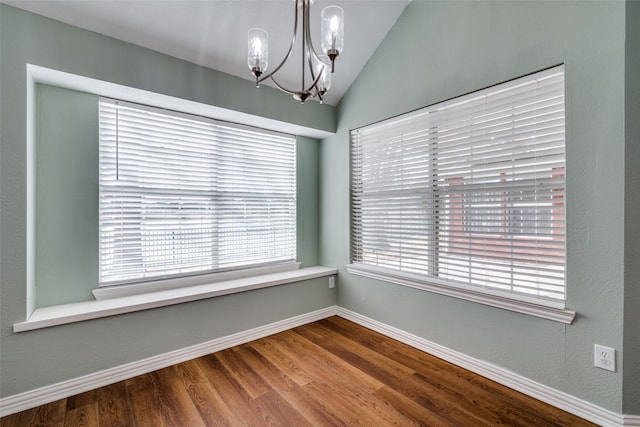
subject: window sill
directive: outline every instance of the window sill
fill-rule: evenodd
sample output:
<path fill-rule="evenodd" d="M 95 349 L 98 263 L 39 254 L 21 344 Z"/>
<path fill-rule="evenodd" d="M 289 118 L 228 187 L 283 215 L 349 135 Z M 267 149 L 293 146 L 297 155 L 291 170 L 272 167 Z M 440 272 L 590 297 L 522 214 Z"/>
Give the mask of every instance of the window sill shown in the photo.
<path fill-rule="evenodd" d="M 148 293 L 144 294 L 103 300 L 89 301 L 35 309 L 26 321 L 14 324 L 13 329 L 15 333 L 89 320 L 161 307 L 236 293 L 259 289 L 323 277 L 330 276 L 337 274 L 337 269 L 319 266 L 290 271 L 243 278 L 214 283 Z"/>
<path fill-rule="evenodd" d="M 300 266 L 300 262 L 289 262 L 270 266 L 249 268 L 209 274 L 205 274 L 158 280 L 129 284 L 108 285 L 92 290 L 95 300 L 101 300 L 145 294 L 181 288 L 198 286 L 207 284 L 208 285 L 219 282 L 229 282 L 238 279 L 256 277 L 299 270 Z"/>
<path fill-rule="evenodd" d="M 348 272 L 352 274 L 427 291 L 478 303 L 507 310 L 521 313 L 567 324 L 571 324 L 575 318 L 577 312 L 563 308 L 550 307 L 530 302 L 522 301 L 482 292 L 448 286 L 421 279 L 407 275 L 397 274 L 378 268 L 357 264 L 351 264 L 346 267 Z"/>

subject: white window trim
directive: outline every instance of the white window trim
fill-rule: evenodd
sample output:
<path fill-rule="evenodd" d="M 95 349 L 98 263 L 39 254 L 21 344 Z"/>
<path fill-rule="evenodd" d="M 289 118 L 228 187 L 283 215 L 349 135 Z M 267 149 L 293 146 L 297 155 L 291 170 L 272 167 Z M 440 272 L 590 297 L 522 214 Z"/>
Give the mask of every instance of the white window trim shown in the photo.
<path fill-rule="evenodd" d="M 576 312 L 565 308 L 541 305 L 537 302 L 530 302 L 522 300 L 517 300 L 500 295 L 495 291 L 480 292 L 476 290 L 454 286 L 450 283 L 442 284 L 417 276 L 358 263 L 345 266 L 348 272 L 355 275 L 408 287 L 474 302 L 511 311 L 546 319 L 570 325 L 576 317 Z"/>
<path fill-rule="evenodd" d="M 468 286 L 461 267 L 459 272 L 454 269 L 448 278 L 446 272 L 440 277 L 438 266 L 441 253 L 439 245 L 438 232 L 439 219 L 433 219 L 431 224 L 437 224 L 433 229 L 418 220 L 422 218 L 417 213 L 412 216 L 407 215 L 409 225 L 418 224 L 424 224 L 422 228 L 416 232 L 422 240 L 409 247 L 406 264 L 408 266 L 404 271 L 402 266 L 395 265 L 387 259 L 404 261 L 401 233 L 390 232 L 386 234 L 382 231 L 390 222 L 389 229 L 398 230 L 405 226 L 397 218 L 406 218 L 395 212 L 404 207 L 418 211 L 427 210 L 432 211 L 420 204 L 421 200 L 413 194 L 423 194 L 412 187 L 408 189 L 400 185 L 413 185 L 415 181 L 423 185 L 419 189 L 429 189 L 430 177 L 436 176 L 434 170 L 431 165 L 437 164 L 435 158 L 439 145 L 431 147 L 431 140 L 437 140 L 437 132 L 431 132 L 432 127 L 440 126 L 441 122 L 448 123 L 451 129 L 445 128 L 451 134 L 445 134 L 443 140 L 445 152 L 450 156 L 445 159 L 445 177 L 455 177 L 468 169 L 469 173 L 473 173 L 475 164 L 470 164 L 467 158 L 476 158 L 467 153 L 467 157 L 460 155 L 461 160 L 457 162 L 459 152 L 464 148 L 471 148 L 472 154 L 474 141 L 473 120 L 469 123 L 455 119 L 468 116 L 466 109 L 456 114 L 451 113 L 453 122 L 449 123 L 436 114 L 429 120 L 429 114 L 434 114 L 450 106 L 457 107 L 464 106 L 466 102 L 473 103 L 488 94 L 490 96 L 504 92 L 509 96 L 505 98 L 512 105 L 510 92 L 506 92 L 505 87 L 509 90 L 519 88 L 524 79 L 520 78 L 513 81 L 516 85 L 506 82 L 496 86 L 484 89 L 392 118 L 351 131 L 351 144 L 352 166 L 355 176 L 351 181 L 351 190 L 352 204 L 351 211 L 352 228 L 355 236 L 351 244 L 352 264 L 346 268 L 350 273 L 447 295 L 481 303 L 488 305 L 560 321 L 566 323 L 571 323 L 576 313 L 566 308 L 566 223 L 561 224 L 565 231 L 560 233 L 564 252 L 562 286 L 563 292 L 560 296 L 560 281 L 557 277 L 555 267 L 550 263 L 541 263 L 543 268 L 542 272 L 548 275 L 551 287 L 548 295 L 543 293 L 537 296 L 541 292 L 527 294 L 525 289 L 534 290 L 541 290 L 540 283 L 547 284 L 544 277 L 538 279 L 539 270 L 536 262 L 535 274 L 531 273 L 523 285 L 524 291 L 508 291 L 502 290 L 503 284 L 500 280 L 492 281 L 491 280 L 474 282 L 470 280 Z M 564 156 L 564 119 L 554 123 L 549 119 L 549 135 L 560 134 L 556 128 L 562 126 L 563 138 L 550 140 L 553 144 L 563 143 L 561 152 L 559 146 L 551 145 L 549 150 L 542 155 L 543 163 L 547 169 L 541 167 L 540 170 L 554 177 L 551 167 L 556 163 L 560 163 L 560 155 Z M 528 174 L 532 166 L 531 155 L 526 155 L 530 150 L 512 153 L 507 160 L 516 161 L 519 173 L 525 170 Z M 538 78 L 556 77 L 559 69 L 563 72 L 565 66 L 562 65 L 534 73 L 523 82 L 530 85 L 535 82 L 536 88 L 536 103 L 537 99 Z M 500 139 L 485 145 L 491 149 L 484 154 L 484 159 L 491 158 L 496 151 L 491 144 L 500 144 L 501 140 L 508 141 L 508 134 L 503 134 L 503 129 L 492 124 L 486 126 Z M 447 198 L 443 204 L 443 213 L 445 227 L 450 226 L 452 231 L 456 225 L 453 221 L 458 219 L 453 210 L 447 211 Z M 554 97 L 547 98 L 552 101 L 549 106 L 555 106 L 559 91 L 563 86 L 555 78 L 546 82 L 553 91 L 546 90 Z M 368 212 L 363 208 L 367 201 L 365 197 L 368 193 L 372 198 L 379 197 L 384 201 L 375 206 L 375 210 L 370 209 L 369 218 L 364 215 Z M 479 243 L 470 244 L 472 237 L 462 236 L 466 239 L 452 250 L 453 255 L 461 254 L 461 259 L 465 254 L 466 242 L 472 248 Z M 387 253 L 380 242 L 389 235 L 393 235 L 390 239 L 397 238 L 400 242 L 395 248 L 391 248 Z M 497 98 L 492 102 L 487 102 L 489 106 L 487 111 L 501 114 L 503 105 L 495 103 L 502 100 Z M 398 174 L 393 176 L 392 183 L 384 181 L 384 174 L 379 170 L 385 170 L 383 166 L 388 165 L 390 170 Z M 394 150 L 387 154 L 393 158 L 387 161 L 387 157 L 375 157 L 376 149 L 386 149 L 391 146 Z M 479 169 L 490 178 L 500 170 L 498 163 L 489 169 Z M 397 163 L 407 167 L 407 181 L 402 177 L 401 168 L 392 169 Z M 521 117 L 521 121 L 525 123 L 524 119 L 529 117 L 529 109 L 525 109 L 522 116 L 515 114 L 516 118 Z M 438 198 L 433 204 L 435 211 L 434 218 L 440 215 Z M 483 107 L 472 107 L 464 107 L 475 114 L 479 111 L 484 112 Z M 428 254 L 436 260 L 429 264 L 430 260 L 425 260 L 419 256 Z M 527 91 L 520 91 L 517 100 L 524 101 Z M 387 213 L 385 202 L 392 199 L 391 211 Z M 494 243 L 489 242 L 489 249 L 499 250 L 500 246 Z M 404 153 L 411 151 L 408 159 L 413 162 L 407 166 L 404 162 L 407 157 Z M 470 175 L 477 180 L 488 179 L 483 175 Z M 566 222 L 566 207 L 564 203 L 561 214 Z M 415 147 L 429 149 L 428 153 L 419 152 Z M 387 194 L 399 194 L 398 200 L 388 197 Z M 501 115 L 500 119 L 504 118 L 516 120 L 511 115 Z M 394 142 L 396 137 L 402 140 L 397 144 L 400 148 L 396 148 Z M 513 137 L 513 145 L 523 138 Z M 501 235 L 510 236 L 512 232 L 504 232 L 500 230 Z M 482 207 L 484 212 L 489 212 L 488 204 Z M 477 135 L 486 137 L 488 142 L 488 136 L 481 131 Z M 561 112 L 554 108 L 549 112 L 553 114 Z M 554 188 L 547 187 L 548 194 L 554 192 Z M 524 132 L 518 131 L 517 135 L 529 136 Z M 362 159 L 368 160 L 369 156 L 373 156 L 372 161 L 368 163 Z M 562 192 L 566 191 L 566 182 L 563 182 Z M 427 242 L 428 236 L 437 236 Z M 485 274 L 489 277 L 492 270 L 488 270 Z M 512 259 L 507 252 L 505 259 Z M 554 114 L 551 119 L 560 120 Z M 440 181 L 439 170 L 435 168 L 438 172 L 438 184 Z M 561 260 L 552 259 L 559 265 Z M 428 171 L 422 169 L 428 164 Z M 537 118 L 538 107 L 534 111 Z M 534 176 L 536 180 L 538 176 L 537 170 Z M 493 182 L 503 182 L 493 178 Z M 382 254 L 378 259 L 378 249 Z M 412 262 L 417 266 L 412 270 Z M 538 194 L 537 186 L 533 193 Z M 561 222 L 558 218 L 558 231 Z M 454 247 L 458 242 L 452 240 Z M 467 161 L 460 166 L 460 161 Z M 453 230 L 450 235 L 455 238 Z M 527 101 L 522 105 L 530 105 Z M 385 214 L 391 218 L 386 220 Z M 525 249 L 531 247 L 524 244 Z M 543 96 L 542 101 L 548 99 Z M 416 152 L 421 153 L 420 158 Z M 461 221 L 466 217 L 461 216 Z M 375 202 L 369 202 L 371 206 Z M 531 245 L 537 250 L 537 246 Z M 474 255 L 470 251 L 469 256 Z M 448 192 L 444 191 L 445 197 Z M 552 194 L 550 198 L 555 199 Z M 515 235 L 513 239 L 519 238 Z M 418 123 L 414 123 L 414 118 Z M 463 123 L 458 126 L 458 122 Z M 364 133 L 359 132 L 364 129 Z M 545 144 L 544 149 L 548 148 Z M 417 204 L 414 199 L 418 200 Z"/>
<path fill-rule="evenodd" d="M 301 267 L 298 261 L 275 265 L 206 274 L 155 280 L 137 283 L 106 286 L 102 286 L 93 290 L 92 292 L 96 300 L 104 300 L 114 298 L 124 297 L 185 287 L 189 287 L 239 279 L 298 270 Z"/>
<path fill-rule="evenodd" d="M 35 163 L 36 132 L 35 127 L 36 85 L 40 83 L 117 99 L 140 103 L 207 117 L 214 116 L 221 120 L 240 123 L 279 132 L 320 139 L 334 135 L 334 133 L 304 126 L 258 116 L 113 83 L 26 63 L 27 110 L 26 115 L 26 289 L 25 314 L 28 320 L 14 324 L 14 333 L 143 310 L 251 290 L 312 279 L 336 274 L 337 270 L 324 267 L 312 267 L 281 273 L 280 280 L 271 275 L 250 277 L 175 289 L 96 301 L 89 301 L 43 308 L 36 308 L 35 265 Z"/>
<path fill-rule="evenodd" d="M 13 324 L 13 329 L 16 333 L 117 315 L 221 296 L 325 277 L 337 275 L 337 269 L 320 266 L 311 267 L 276 273 L 266 274 L 192 286 L 100 300 L 75 303 L 35 309 L 26 321 Z"/>
<path fill-rule="evenodd" d="M 26 106 L 30 109 L 35 105 L 35 84 L 40 83 L 135 103 L 151 105 L 158 107 L 206 117 L 215 117 L 219 120 L 233 122 L 284 133 L 318 139 L 328 138 L 336 133 L 259 116 L 163 94 L 65 72 L 27 63 L 26 67 L 27 77 L 28 101 L 34 104 Z M 29 113 L 34 117 L 33 113 Z"/>

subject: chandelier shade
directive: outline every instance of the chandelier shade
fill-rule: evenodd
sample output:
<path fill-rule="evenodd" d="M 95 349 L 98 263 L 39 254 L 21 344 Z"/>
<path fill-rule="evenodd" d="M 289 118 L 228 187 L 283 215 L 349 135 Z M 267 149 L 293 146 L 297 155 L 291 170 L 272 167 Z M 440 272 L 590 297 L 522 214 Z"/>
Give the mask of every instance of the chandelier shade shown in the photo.
<path fill-rule="evenodd" d="M 292 95 L 294 99 L 303 103 L 310 98 L 316 98 L 322 103 L 323 97 L 331 87 L 331 75 L 334 71 L 335 60 L 342 53 L 344 46 L 344 13 L 341 7 L 335 6 L 328 6 L 321 11 L 321 54 L 316 53 L 311 37 L 309 18 L 312 0 L 294 0 L 295 13 L 293 34 L 291 43 L 287 52 L 280 64 L 267 74 L 268 60 L 268 32 L 260 28 L 251 28 L 248 32 L 248 45 L 247 63 L 258 88 L 261 82 L 269 79 L 281 90 Z M 286 88 L 275 79 L 275 75 L 287 61 L 291 55 L 298 35 L 298 21 L 302 22 L 300 37 L 302 41 L 301 81 L 299 89 L 293 90 Z"/>
<path fill-rule="evenodd" d="M 337 6 L 328 6 L 322 10 L 321 17 L 322 51 L 323 50 L 331 60 L 332 67 L 335 59 L 343 49 L 344 43 L 344 19 L 343 10 Z"/>
<path fill-rule="evenodd" d="M 256 73 L 260 74 L 267 70 L 268 62 L 268 34 L 265 30 L 258 28 L 253 28 L 248 31 L 248 65 L 254 75 Z"/>
<path fill-rule="evenodd" d="M 330 89 L 331 83 L 331 77 L 332 73 L 331 68 L 331 62 L 329 58 L 325 55 L 320 55 L 320 61 L 316 63 L 316 72 L 320 77 L 317 84 L 318 89 L 323 95 Z"/>

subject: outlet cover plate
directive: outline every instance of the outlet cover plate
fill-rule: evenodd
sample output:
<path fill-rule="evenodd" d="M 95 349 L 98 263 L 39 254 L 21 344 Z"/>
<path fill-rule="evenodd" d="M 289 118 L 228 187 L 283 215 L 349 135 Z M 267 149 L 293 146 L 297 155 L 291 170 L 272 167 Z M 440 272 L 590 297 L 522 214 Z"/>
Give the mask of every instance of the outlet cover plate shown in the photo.
<path fill-rule="evenodd" d="M 616 368 L 615 349 L 596 344 L 594 346 L 594 365 L 599 368 L 615 372 Z"/>

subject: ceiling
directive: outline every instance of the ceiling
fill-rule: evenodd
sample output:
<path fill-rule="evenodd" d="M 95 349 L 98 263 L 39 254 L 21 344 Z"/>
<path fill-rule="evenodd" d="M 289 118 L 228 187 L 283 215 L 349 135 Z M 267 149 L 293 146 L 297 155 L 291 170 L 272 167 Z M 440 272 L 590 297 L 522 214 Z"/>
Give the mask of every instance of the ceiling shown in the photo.
<path fill-rule="evenodd" d="M 291 42 L 293 31 L 294 5 L 292 0 L 0 0 L 4 3 L 73 25 L 109 36 L 249 80 L 253 79 L 246 64 L 247 30 L 253 27 L 263 28 L 269 32 L 269 69 L 273 70 L 284 57 Z M 311 23 L 312 37 L 319 51 L 319 36 L 320 10 L 329 5 L 339 5 L 344 9 L 345 23 L 345 48 L 337 60 L 331 89 L 324 99 L 327 104 L 336 105 L 394 24 L 410 0 L 315 0 L 311 10 Z M 298 35 L 292 56 L 277 74 L 279 83 L 296 90 L 300 87 L 300 37 Z"/>

